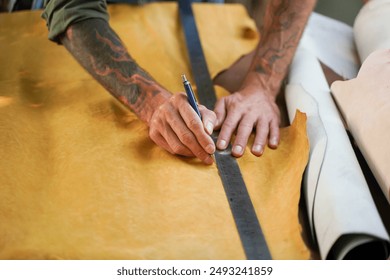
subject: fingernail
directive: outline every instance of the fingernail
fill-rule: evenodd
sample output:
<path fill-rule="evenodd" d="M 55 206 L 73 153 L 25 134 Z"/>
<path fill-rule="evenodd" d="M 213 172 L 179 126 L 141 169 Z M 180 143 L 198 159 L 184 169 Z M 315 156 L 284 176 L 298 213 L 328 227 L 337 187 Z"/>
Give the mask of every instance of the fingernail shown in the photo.
<path fill-rule="evenodd" d="M 209 154 L 214 154 L 215 152 L 215 148 L 214 144 L 208 144 L 205 149 L 205 151 Z"/>
<path fill-rule="evenodd" d="M 211 122 L 208 122 L 206 125 L 206 131 L 209 132 L 207 133 L 211 135 L 213 132 L 213 126 Z"/>
<path fill-rule="evenodd" d="M 262 154 L 263 153 L 262 149 L 263 149 L 262 145 L 254 145 L 252 149 L 254 153 L 258 154 Z"/>
<path fill-rule="evenodd" d="M 233 153 L 237 155 L 241 155 L 243 150 L 243 148 L 239 145 L 235 145 L 232 150 Z"/>
<path fill-rule="evenodd" d="M 225 140 L 219 140 L 217 145 L 219 149 L 226 149 L 227 144 Z"/>
<path fill-rule="evenodd" d="M 270 141 L 270 145 L 275 146 L 279 145 L 278 144 L 278 142 L 276 138 L 272 138 Z"/>

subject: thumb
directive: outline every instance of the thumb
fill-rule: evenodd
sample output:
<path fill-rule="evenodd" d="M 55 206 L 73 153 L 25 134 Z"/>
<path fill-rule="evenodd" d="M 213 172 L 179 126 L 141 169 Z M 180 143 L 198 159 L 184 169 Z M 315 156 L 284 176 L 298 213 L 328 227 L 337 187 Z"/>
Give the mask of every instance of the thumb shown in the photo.
<path fill-rule="evenodd" d="M 212 111 L 207 109 L 205 106 L 201 105 L 199 106 L 199 110 L 202 116 L 202 119 L 203 125 L 207 133 L 210 135 L 212 134 L 217 121 L 217 119 L 216 114 Z"/>

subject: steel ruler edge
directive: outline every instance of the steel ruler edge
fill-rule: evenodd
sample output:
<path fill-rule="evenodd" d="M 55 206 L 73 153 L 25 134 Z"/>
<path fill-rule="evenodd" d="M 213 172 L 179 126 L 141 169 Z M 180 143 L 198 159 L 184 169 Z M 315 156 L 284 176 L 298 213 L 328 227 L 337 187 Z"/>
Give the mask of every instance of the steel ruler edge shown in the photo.
<path fill-rule="evenodd" d="M 244 181 L 238 164 L 236 160 L 231 154 L 231 145 L 229 144 L 228 148 L 222 151 L 216 150 L 215 155 L 216 163 L 219 173 L 240 238 L 247 260 L 268 260 L 272 258 L 259 222 L 249 194 Z M 198 97 L 201 104 L 205 105 L 208 109 L 213 109 L 216 102 L 216 96 L 213 84 L 205 59 L 194 17 L 190 0 L 179 0 L 179 11 L 192 70 L 197 88 Z M 215 143 L 218 136 L 218 133 L 213 133 L 212 137 Z"/>

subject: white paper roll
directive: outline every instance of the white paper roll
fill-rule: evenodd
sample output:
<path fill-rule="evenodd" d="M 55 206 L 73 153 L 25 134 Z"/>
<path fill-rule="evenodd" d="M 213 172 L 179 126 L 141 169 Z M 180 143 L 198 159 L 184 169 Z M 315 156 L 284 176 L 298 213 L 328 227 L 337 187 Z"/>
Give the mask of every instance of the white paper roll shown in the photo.
<path fill-rule="evenodd" d="M 353 254 L 354 258 L 366 259 L 369 253 L 373 258 L 382 259 L 388 258 L 389 238 L 378 213 L 338 111 L 332 99 L 329 88 L 319 62 L 315 55 L 301 45 L 298 49 L 291 66 L 286 93 L 286 101 L 290 119 L 297 109 L 308 114 L 308 134 L 311 147 L 310 158 L 303 183 L 312 229 L 315 234 L 321 257 L 325 259 L 330 258 L 342 259 L 349 258 Z M 369 250 L 359 255 L 359 250 L 364 248 Z"/>
<path fill-rule="evenodd" d="M 360 11 L 356 18 L 354 25 L 354 33 L 355 41 L 361 61 L 364 61 L 372 52 L 376 50 L 390 48 L 390 0 L 370 0 Z"/>

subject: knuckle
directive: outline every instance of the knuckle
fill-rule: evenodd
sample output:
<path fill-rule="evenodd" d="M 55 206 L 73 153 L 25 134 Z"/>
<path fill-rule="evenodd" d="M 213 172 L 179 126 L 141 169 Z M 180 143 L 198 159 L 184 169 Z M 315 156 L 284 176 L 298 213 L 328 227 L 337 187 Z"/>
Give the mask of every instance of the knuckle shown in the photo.
<path fill-rule="evenodd" d="M 160 127 L 157 125 L 151 125 L 149 129 L 149 137 L 153 139 L 156 139 L 159 135 L 160 134 L 158 128 Z"/>
<path fill-rule="evenodd" d="M 180 127 L 180 120 L 177 118 L 171 115 L 170 114 L 167 118 L 168 122 L 172 128 L 176 127 Z"/>
<path fill-rule="evenodd" d="M 185 148 L 181 145 L 178 143 L 173 145 L 172 144 L 172 148 L 171 146 L 173 152 L 176 154 L 182 155 L 185 154 Z"/>
<path fill-rule="evenodd" d="M 169 101 L 170 105 L 175 107 L 176 105 L 180 103 L 181 99 L 181 95 L 180 94 L 176 94 L 172 96 Z"/>
<path fill-rule="evenodd" d="M 224 124 L 222 125 L 226 128 L 231 129 L 235 129 L 236 127 L 236 123 L 232 121 L 228 120 L 225 120 Z"/>
<path fill-rule="evenodd" d="M 170 99 L 171 102 L 175 102 L 177 99 L 178 101 L 178 99 L 180 96 L 180 94 L 173 94 Z"/>
<path fill-rule="evenodd" d="M 194 138 L 192 134 L 193 133 L 187 132 L 185 132 L 180 135 L 180 139 L 182 142 L 183 143 L 188 146 L 189 145 L 193 143 Z"/>
<path fill-rule="evenodd" d="M 264 114 L 260 116 L 258 120 L 258 123 L 260 123 L 262 127 L 269 126 L 272 121 L 272 117 L 268 114 Z"/>
<path fill-rule="evenodd" d="M 254 125 L 254 122 L 246 121 L 244 123 L 244 121 L 240 123 L 240 128 L 249 129 L 253 129 Z"/>
<path fill-rule="evenodd" d="M 227 106 L 229 109 L 230 110 L 238 111 L 241 109 L 241 105 L 240 107 L 239 104 L 235 102 L 227 102 Z"/>
<path fill-rule="evenodd" d="M 170 102 L 166 102 L 162 104 L 158 107 L 157 112 L 158 115 L 163 114 L 167 111 L 168 111 L 171 105 L 170 106 Z"/>
<path fill-rule="evenodd" d="M 152 129 L 150 129 L 149 132 L 149 136 L 154 142 L 154 138 L 155 140 L 157 138 L 157 134 L 156 130 Z"/>
<path fill-rule="evenodd" d="M 201 126 L 200 125 L 200 121 L 197 119 L 191 119 L 189 122 L 188 126 L 192 131 L 197 130 L 199 130 Z"/>

